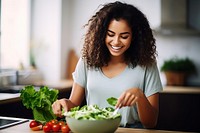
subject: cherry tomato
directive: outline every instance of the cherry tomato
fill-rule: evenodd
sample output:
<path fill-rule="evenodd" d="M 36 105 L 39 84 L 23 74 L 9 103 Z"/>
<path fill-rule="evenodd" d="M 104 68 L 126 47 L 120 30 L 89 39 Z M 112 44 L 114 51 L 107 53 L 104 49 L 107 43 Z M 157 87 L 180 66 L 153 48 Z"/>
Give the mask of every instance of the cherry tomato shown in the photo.
<path fill-rule="evenodd" d="M 39 124 L 37 121 L 33 120 L 29 123 L 29 127 L 32 128 L 38 126 Z"/>
<path fill-rule="evenodd" d="M 42 130 L 43 126 L 41 125 L 37 125 L 39 126 L 32 127 L 31 130 L 36 131 Z"/>
<path fill-rule="evenodd" d="M 61 128 L 62 133 L 69 133 L 70 129 L 68 126 L 69 125 L 63 125 Z"/>
<path fill-rule="evenodd" d="M 65 125 L 65 122 L 64 121 L 60 121 L 57 123 L 61 126 Z"/>
<path fill-rule="evenodd" d="M 58 123 L 58 120 L 54 119 L 52 120 L 51 121 L 53 125 Z"/>
<path fill-rule="evenodd" d="M 52 129 L 53 123 L 50 121 L 48 122 L 44 125 L 48 125 L 51 131 Z"/>
<path fill-rule="evenodd" d="M 51 126 L 49 125 L 44 125 L 43 127 L 43 131 L 46 132 L 50 132 L 51 130 Z"/>
<path fill-rule="evenodd" d="M 52 126 L 52 130 L 55 132 L 58 132 L 61 128 L 59 124 L 55 124 Z"/>

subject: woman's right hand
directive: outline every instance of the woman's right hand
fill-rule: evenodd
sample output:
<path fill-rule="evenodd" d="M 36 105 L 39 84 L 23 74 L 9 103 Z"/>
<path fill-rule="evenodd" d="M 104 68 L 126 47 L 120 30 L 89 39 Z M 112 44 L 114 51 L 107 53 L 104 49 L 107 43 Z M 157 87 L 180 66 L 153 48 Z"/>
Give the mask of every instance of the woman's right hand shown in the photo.
<path fill-rule="evenodd" d="M 63 108 L 66 113 L 69 109 L 70 111 L 70 108 L 74 107 L 74 104 L 68 99 L 62 98 L 64 99 L 56 100 L 52 105 L 52 109 L 54 114 L 59 117 L 62 117 L 62 110 Z"/>

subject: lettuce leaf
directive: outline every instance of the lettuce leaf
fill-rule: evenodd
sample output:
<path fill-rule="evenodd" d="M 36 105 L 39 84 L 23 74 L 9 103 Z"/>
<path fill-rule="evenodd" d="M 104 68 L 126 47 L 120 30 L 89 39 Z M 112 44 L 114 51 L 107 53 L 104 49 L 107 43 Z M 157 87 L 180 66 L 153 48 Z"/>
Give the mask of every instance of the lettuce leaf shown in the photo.
<path fill-rule="evenodd" d="M 114 106 L 118 103 L 117 102 L 118 99 L 114 97 L 111 97 L 107 99 L 107 101 L 110 105 Z"/>
<path fill-rule="evenodd" d="M 31 86 L 25 86 L 20 92 L 20 97 L 24 106 L 28 109 L 32 109 L 33 113 L 34 120 L 42 122 L 47 122 L 51 120 L 56 118 L 57 117 L 53 114 L 52 107 L 52 103 L 57 100 L 59 91 L 54 89 L 49 89 L 49 88 L 45 86 L 41 87 L 40 88 L 38 91 L 33 86 L 29 85 Z"/>

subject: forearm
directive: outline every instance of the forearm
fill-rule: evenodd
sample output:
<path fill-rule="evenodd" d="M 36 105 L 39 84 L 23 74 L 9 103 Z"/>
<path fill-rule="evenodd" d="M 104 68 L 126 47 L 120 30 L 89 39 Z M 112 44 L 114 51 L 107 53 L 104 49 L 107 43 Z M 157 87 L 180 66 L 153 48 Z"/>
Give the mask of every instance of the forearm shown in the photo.
<path fill-rule="evenodd" d="M 145 95 L 142 93 L 143 97 L 142 95 L 141 97 L 136 104 L 137 105 L 138 113 L 140 119 L 143 125 L 147 128 L 153 128 L 155 127 L 157 123 L 158 113 L 159 112 L 158 109 L 158 94 L 156 94 L 153 96 L 151 96 L 147 99 Z M 152 105 L 150 102 L 150 101 L 154 103 Z"/>
<path fill-rule="evenodd" d="M 85 90 L 79 85 L 75 83 L 74 82 L 73 86 L 69 99 L 74 106 L 75 107 L 76 106 L 80 106 L 85 96 L 85 91 L 84 93 Z"/>

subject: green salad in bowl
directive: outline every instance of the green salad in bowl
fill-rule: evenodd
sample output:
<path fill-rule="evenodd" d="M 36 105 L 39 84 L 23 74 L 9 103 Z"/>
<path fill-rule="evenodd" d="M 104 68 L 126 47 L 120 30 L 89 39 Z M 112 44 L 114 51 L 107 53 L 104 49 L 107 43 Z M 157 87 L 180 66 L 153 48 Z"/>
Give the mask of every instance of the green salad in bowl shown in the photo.
<path fill-rule="evenodd" d="M 66 120 L 68 125 L 72 131 L 72 132 L 77 133 L 94 133 L 95 130 L 95 133 L 110 133 L 115 132 L 118 127 L 120 124 L 121 119 L 121 115 L 122 114 L 118 113 L 114 115 L 113 116 L 114 108 L 112 107 L 101 108 L 96 105 L 86 105 L 82 107 L 80 107 L 78 106 L 73 108 L 69 111 L 64 113 L 64 116 L 66 116 Z M 111 99 L 110 97 L 109 99 Z M 108 99 L 107 101 L 109 101 Z"/>

